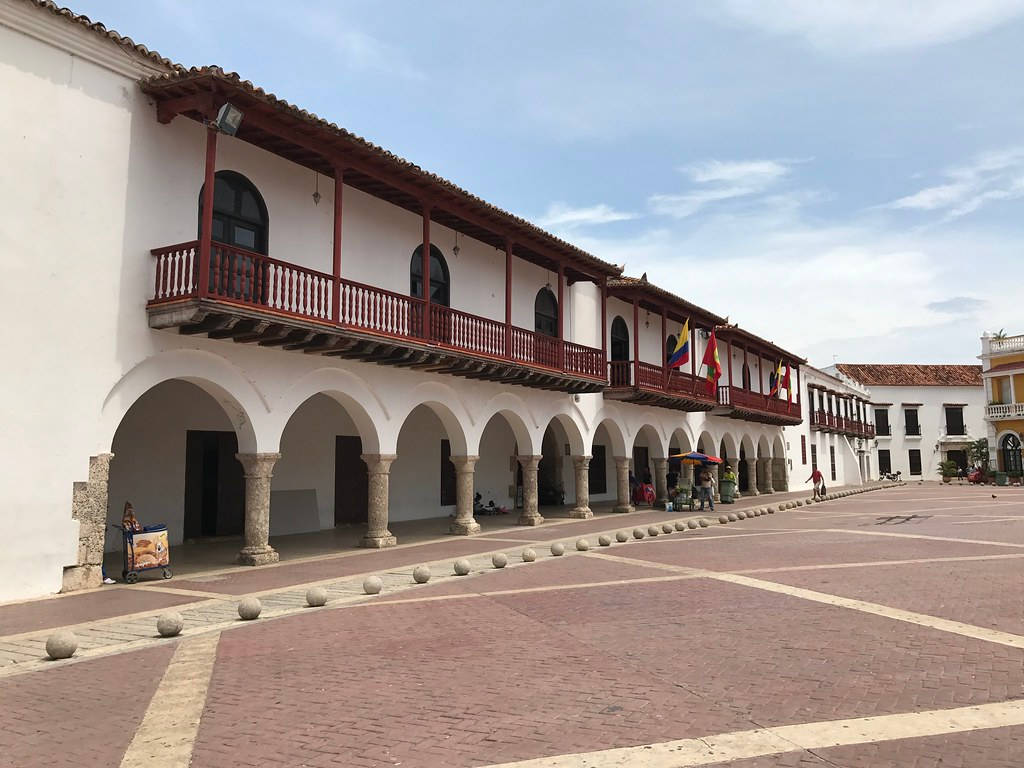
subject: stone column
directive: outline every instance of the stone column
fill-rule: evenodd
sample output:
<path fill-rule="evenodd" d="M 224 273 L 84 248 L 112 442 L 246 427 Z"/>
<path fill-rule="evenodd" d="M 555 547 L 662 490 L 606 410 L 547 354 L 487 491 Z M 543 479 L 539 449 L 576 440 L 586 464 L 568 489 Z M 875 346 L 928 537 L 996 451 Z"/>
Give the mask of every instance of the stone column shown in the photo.
<path fill-rule="evenodd" d="M 524 455 L 517 457 L 523 471 L 523 509 L 518 521 L 519 525 L 535 526 L 544 522 L 544 518 L 538 512 L 538 466 L 543 456 Z"/>
<path fill-rule="evenodd" d="M 367 466 L 368 480 L 368 502 L 367 531 L 361 541 L 360 546 L 370 548 L 382 548 L 396 545 L 398 539 L 388 530 L 389 512 L 389 476 L 390 466 L 397 456 L 392 454 L 362 454 L 361 458 Z"/>
<path fill-rule="evenodd" d="M 243 466 L 245 482 L 245 503 L 244 546 L 240 552 L 237 559 L 240 564 L 253 566 L 270 564 L 279 561 L 279 555 L 269 544 L 271 480 L 273 467 L 282 455 L 278 453 L 262 453 L 244 454 L 240 453 L 235 456 Z"/>
<path fill-rule="evenodd" d="M 744 459 L 747 465 L 748 485 L 748 490 L 744 492 L 751 496 L 755 496 L 759 495 L 759 490 L 757 480 L 757 462 L 756 458 Z"/>
<path fill-rule="evenodd" d="M 664 509 L 668 500 L 667 478 L 668 466 L 668 458 L 654 458 L 654 478 L 656 495 L 655 508 Z"/>
<path fill-rule="evenodd" d="M 472 535 L 480 532 L 480 525 L 475 520 L 473 516 L 474 482 L 474 468 L 479 456 L 453 456 L 449 458 L 455 466 L 457 479 L 456 486 L 456 517 L 450 524 L 449 533 L 455 535 Z"/>
<path fill-rule="evenodd" d="M 782 458 L 772 459 L 774 467 L 773 487 L 782 492 L 786 492 L 789 490 L 788 485 L 788 476 L 786 464 L 786 459 Z"/>
<path fill-rule="evenodd" d="M 62 576 L 62 592 L 98 587 L 102 584 L 102 566 L 105 540 L 108 500 L 109 467 L 114 454 L 108 453 L 90 457 L 87 481 L 73 483 L 72 510 L 72 519 L 79 523 L 76 563 L 65 567 Z"/>
<path fill-rule="evenodd" d="M 575 473 L 576 505 L 569 513 L 570 518 L 587 519 L 593 517 L 593 513 L 589 505 L 589 463 L 592 457 L 583 455 L 584 456 L 573 456 Z"/>
<path fill-rule="evenodd" d="M 616 470 L 617 503 L 612 512 L 621 513 L 628 513 L 636 511 L 631 502 L 629 492 L 629 471 L 630 459 L 627 457 L 615 457 Z"/>
<path fill-rule="evenodd" d="M 772 464 L 773 460 L 770 458 L 763 458 L 761 461 L 763 466 L 764 490 L 764 494 L 772 494 L 774 491 L 772 476 Z"/>

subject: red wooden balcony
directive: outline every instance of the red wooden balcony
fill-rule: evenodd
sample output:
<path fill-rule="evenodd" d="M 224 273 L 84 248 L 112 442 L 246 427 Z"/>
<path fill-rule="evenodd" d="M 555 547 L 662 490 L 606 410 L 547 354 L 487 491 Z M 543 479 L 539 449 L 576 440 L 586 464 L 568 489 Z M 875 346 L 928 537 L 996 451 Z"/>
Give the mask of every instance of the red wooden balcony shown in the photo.
<path fill-rule="evenodd" d="M 178 328 L 180 333 L 197 334 L 324 354 L 576 393 L 600 391 L 606 386 L 604 352 L 435 304 L 430 304 L 429 323 L 424 327 L 426 301 L 340 278 L 336 284 L 334 276 L 229 245 L 212 244 L 208 291 L 200 297 L 198 284 L 199 242 L 194 241 L 152 250 L 156 261 L 154 297 L 147 304 L 151 328 Z"/>
<path fill-rule="evenodd" d="M 799 424 L 802 420 L 800 404 L 764 394 L 749 391 L 739 387 L 726 385 L 718 387 L 718 401 L 720 405 L 729 408 L 728 417 L 776 425 L 790 425 Z"/>
<path fill-rule="evenodd" d="M 829 422 L 829 418 L 830 414 L 822 410 L 813 410 L 809 412 L 809 422 L 811 429 L 822 431 L 831 431 L 832 427 Z"/>
<path fill-rule="evenodd" d="M 628 402 L 649 404 L 677 410 L 697 412 L 710 410 L 718 405 L 705 379 L 697 378 L 688 373 L 675 370 L 666 371 L 662 366 L 645 362 L 627 361 L 610 361 L 608 365 L 610 386 L 604 391 L 604 397 Z"/>

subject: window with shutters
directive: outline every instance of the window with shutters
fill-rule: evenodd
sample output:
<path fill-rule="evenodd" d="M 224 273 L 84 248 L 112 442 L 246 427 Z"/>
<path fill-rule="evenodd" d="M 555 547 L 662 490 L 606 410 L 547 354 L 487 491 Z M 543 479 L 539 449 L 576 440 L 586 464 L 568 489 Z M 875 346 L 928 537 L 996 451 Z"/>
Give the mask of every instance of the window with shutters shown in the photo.
<path fill-rule="evenodd" d="M 807 449 L 806 436 L 801 434 L 801 454 L 802 464 L 805 465 L 807 464 Z"/>
<path fill-rule="evenodd" d="M 885 474 L 891 473 L 891 457 L 889 449 L 880 449 L 878 452 L 878 458 L 879 472 Z"/>
<path fill-rule="evenodd" d="M 920 436 L 921 432 L 918 417 L 918 410 L 915 408 L 908 408 L 904 410 L 906 436 Z"/>
<path fill-rule="evenodd" d="M 947 435 L 966 435 L 963 413 L 963 407 L 957 406 L 946 406 L 945 411 L 946 431 Z"/>
<path fill-rule="evenodd" d="M 816 445 L 812 444 L 810 447 L 811 455 L 811 463 L 812 469 L 817 469 L 817 454 Z"/>
<path fill-rule="evenodd" d="M 836 471 L 835 450 L 834 446 L 829 446 L 830 456 L 830 472 L 832 481 L 836 481 Z"/>
<path fill-rule="evenodd" d="M 891 435 L 888 413 L 888 409 L 875 409 L 875 419 L 876 435 L 881 436 L 887 436 Z"/>
<path fill-rule="evenodd" d="M 911 475 L 916 475 L 920 476 L 922 474 L 921 451 L 918 449 L 909 449 L 909 470 Z"/>

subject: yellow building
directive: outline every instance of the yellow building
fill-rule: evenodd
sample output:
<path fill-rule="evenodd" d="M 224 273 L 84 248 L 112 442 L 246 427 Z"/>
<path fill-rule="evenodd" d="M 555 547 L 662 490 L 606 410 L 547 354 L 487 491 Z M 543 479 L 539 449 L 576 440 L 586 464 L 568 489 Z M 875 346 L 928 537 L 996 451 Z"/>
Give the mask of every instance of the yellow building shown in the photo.
<path fill-rule="evenodd" d="M 992 466 L 1013 476 L 1022 473 L 1022 457 L 1021 448 L 1024 432 L 1024 335 L 1009 336 L 985 334 L 982 338 L 982 353 L 981 357 L 987 402 L 985 413 Z"/>

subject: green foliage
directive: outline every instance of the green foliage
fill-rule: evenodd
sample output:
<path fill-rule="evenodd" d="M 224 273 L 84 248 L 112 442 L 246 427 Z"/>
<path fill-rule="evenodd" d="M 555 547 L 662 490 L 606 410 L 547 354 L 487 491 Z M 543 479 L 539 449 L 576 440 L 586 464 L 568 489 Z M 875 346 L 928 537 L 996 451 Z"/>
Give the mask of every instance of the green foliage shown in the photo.
<path fill-rule="evenodd" d="M 989 473 L 989 446 L 987 438 L 982 438 L 971 443 L 968 448 L 968 457 L 972 465 L 980 467 L 986 477 Z"/>
<path fill-rule="evenodd" d="M 958 466 L 956 462 L 952 460 L 946 460 L 939 463 L 938 472 L 944 477 L 953 477 L 957 476 Z"/>

